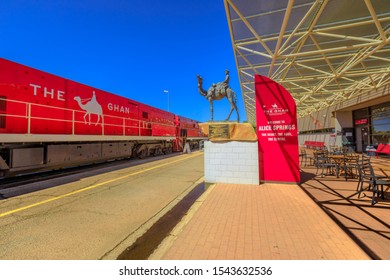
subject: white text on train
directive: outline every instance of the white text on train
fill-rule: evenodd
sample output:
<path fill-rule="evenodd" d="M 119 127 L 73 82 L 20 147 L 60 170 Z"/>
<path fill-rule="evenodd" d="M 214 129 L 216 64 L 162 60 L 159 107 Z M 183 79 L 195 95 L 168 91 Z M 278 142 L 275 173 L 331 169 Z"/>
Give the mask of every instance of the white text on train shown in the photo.
<path fill-rule="evenodd" d="M 43 96 L 46 98 L 56 99 L 60 101 L 65 101 L 64 94 L 65 96 L 65 92 L 60 90 L 55 91 L 55 89 L 51 89 L 51 90 L 45 87 L 43 89 Z M 34 84 L 30 84 L 30 86 L 32 86 L 34 90 L 34 95 L 35 97 L 38 93 L 38 89 L 42 88 L 41 87 L 41 86 Z"/>
<path fill-rule="evenodd" d="M 130 114 L 130 108 L 128 107 L 126 107 L 110 103 L 108 103 L 108 109 L 111 111 L 125 113 Z"/>

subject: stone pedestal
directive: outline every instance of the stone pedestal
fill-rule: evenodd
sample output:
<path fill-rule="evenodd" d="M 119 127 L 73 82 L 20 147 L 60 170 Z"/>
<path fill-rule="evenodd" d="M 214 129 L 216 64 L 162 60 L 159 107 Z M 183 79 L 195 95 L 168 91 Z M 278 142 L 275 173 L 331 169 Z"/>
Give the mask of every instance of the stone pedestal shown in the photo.
<path fill-rule="evenodd" d="M 205 183 L 227 183 L 250 184 L 259 185 L 258 146 L 256 133 L 250 124 L 228 123 L 206 123 L 200 125 L 203 132 L 209 135 L 209 141 L 206 141 L 204 150 L 205 156 Z"/>

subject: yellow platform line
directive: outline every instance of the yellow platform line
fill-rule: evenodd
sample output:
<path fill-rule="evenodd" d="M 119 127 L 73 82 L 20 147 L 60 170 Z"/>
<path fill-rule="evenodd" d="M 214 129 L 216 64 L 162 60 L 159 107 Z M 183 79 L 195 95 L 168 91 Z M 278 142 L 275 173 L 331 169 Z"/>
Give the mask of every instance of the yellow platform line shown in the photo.
<path fill-rule="evenodd" d="M 58 196 L 39 202 L 22 207 L 9 211 L 2 213 L 0 213 L 0 218 L 19 212 L 35 207 L 55 201 L 69 196 L 87 191 L 107 184 L 127 178 L 133 176 L 147 172 L 156 169 L 175 163 L 192 158 L 196 157 L 203 154 L 199 152 L 183 158 L 166 163 L 158 165 L 145 169 L 135 172 L 109 180 L 99 183 L 68 193 Z"/>

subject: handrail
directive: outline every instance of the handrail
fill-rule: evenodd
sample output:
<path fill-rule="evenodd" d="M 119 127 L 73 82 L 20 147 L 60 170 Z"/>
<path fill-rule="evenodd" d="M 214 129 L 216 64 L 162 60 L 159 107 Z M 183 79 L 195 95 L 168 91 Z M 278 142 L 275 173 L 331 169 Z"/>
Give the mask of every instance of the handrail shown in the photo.
<path fill-rule="evenodd" d="M 73 109 L 64 108 L 60 107 L 21 101 L 12 99 L 0 98 L 8 103 L 17 103 L 25 105 L 25 114 L 9 114 L 4 111 L 0 113 L 0 116 L 15 118 L 27 118 L 27 134 L 31 134 L 31 120 L 45 120 L 57 122 L 68 123 L 72 123 L 72 135 L 75 135 L 75 124 L 81 124 L 85 122 L 79 121 L 75 119 L 77 113 L 85 113 L 85 111 Z M 151 131 L 154 124 L 157 124 L 161 126 L 174 127 L 174 124 L 159 123 L 151 121 L 145 121 L 128 117 L 120 117 L 113 115 L 107 114 L 103 114 L 101 122 L 102 130 L 102 136 L 106 135 L 104 127 L 122 127 L 123 135 L 124 137 L 126 134 L 126 129 L 129 128 L 131 129 L 138 128 L 138 135 L 136 136 L 141 136 L 141 129 L 148 130 Z M 34 108 L 39 110 L 41 108 L 48 108 L 57 110 L 61 110 L 63 112 L 71 112 L 71 119 L 50 118 L 42 117 L 37 117 L 32 115 L 32 111 Z M 105 117 L 106 118 L 121 120 L 121 124 L 117 124 L 104 122 Z M 139 126 L 133 125 L 126 125 L 126 121 L 137 122 Z M 141 128 L 141 123 L 145 124 Z"/>

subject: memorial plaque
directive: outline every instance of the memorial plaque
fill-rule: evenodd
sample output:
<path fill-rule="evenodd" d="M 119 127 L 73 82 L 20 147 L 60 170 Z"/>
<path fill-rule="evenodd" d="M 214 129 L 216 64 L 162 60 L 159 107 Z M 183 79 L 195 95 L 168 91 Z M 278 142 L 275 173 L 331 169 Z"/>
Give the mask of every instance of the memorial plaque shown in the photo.
<path fill-rule="evenodd" d="M 209 127 L 209 137 L 210 139 L 217 138 L 221 138 L 230 139 L 230 137 L 229 124 L 210 124 Z"/>

